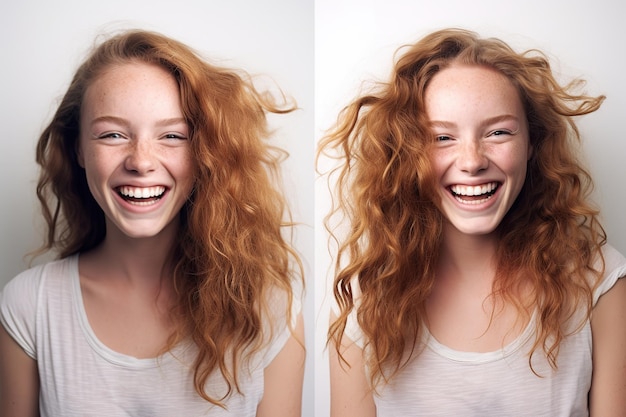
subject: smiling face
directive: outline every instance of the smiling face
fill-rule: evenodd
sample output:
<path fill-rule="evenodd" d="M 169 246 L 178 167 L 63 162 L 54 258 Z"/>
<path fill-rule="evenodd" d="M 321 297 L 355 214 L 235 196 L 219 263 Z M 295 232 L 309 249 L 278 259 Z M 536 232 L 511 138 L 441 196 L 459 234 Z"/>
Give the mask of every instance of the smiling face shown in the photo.
<path fill-rule="evenodd" d="M 453 227 L 464 234 L 485 235 L 494 231 L 513 204 L 524 184 L 528 161 L 532 150 L 530 144 L 526 117 L 518 91 L 506 77 L 495 70 L 485 67 L 454 64 L 435 75 L 426 90 L 425 95 L 426 112 L 436 141 L 433 154 L 433 161 L 444 216 Z"/>
<path fill-rule="evenodd" d="M 160 67 L 141 63 L 129 63 L 109 68 L 90 85 L 85 94 L 81 111 L 79 151 L 79 163 L 84 168 L 90 191 L 106 215 L 107 235 L 113 226 L 129 237 L 138 238 L 156 236 L 168 227 L 176 227 L 180 210 L 190 194 L 193 186 L 193 169 L 188 139 L 189 131 L 181 110 L 179 87 L 173 77 Z"/>

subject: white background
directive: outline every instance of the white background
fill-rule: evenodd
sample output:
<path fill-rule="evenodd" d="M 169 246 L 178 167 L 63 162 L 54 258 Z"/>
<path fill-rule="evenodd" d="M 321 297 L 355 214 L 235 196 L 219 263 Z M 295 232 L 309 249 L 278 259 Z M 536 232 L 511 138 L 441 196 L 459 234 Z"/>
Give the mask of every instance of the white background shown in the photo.
<path fill-rule="evenodd" d="M 474 29 L 483 35 L 500 37 L 517 49 L 539 48 L 548 53 L 565 80 L 578 76 L 588 79 L 587 90 L 590 94 L 606 94 L 607 100 L 599 111 L 580 120 L 585 157 L 596 182 L 596 200 L 601 207 L 610 242 L 626 254 L 626 224 L 620 216 L 626 207 L 626 168 L 623 161 L 626 151 L 626 135 L 623 128 L 626 112 L 626 82 L 623 77 L 626 30 L 624 6 L 616 0 L 528 0 L 524 1 L 480 0 L 228 0 L 134 0 L 82 1 L 15 0 L 0 6 L 0 41 L 2 45 L 2 67 L 0 74 L 0 117 L 2 129 L 0 160 L 0 187 L 3 197 L 0 201 L 0 286 L 27 266 L 23 256 L 41 242 L 41 224 L 34 192 L 37 168 L 34 162 L 34 148 L 38 135 L 50 117 L 77 66 L 88 51 L 96 35 L 127 27 L 152 29 L 181 40 L 223 65 L 240 67 L 254 74 L 268 74 L 295 99 L 303 110 L 271 120 L 278 129 L 277 141 L 292 154 L 285 167 L 288 191 L 296 219 L 304 224 L 298 229 L 297 244 L 305 259 L 308 276 L 308 294 L 305 312 L 309 358 L 305 384 L 304 416 L 328 416 L 328 365 L 324 352 L 328 302 L 326 283 L 329 262 L 326 237 L 321 220 L 328 207 L 325 181 L 314 176 L 314 143 L 333 122 L 339 110 L 356 94 L 363 80 L 387 78 L 395 50 L 403 44 L 413 42 L 432 30 L 453 26 Z"/>
<path fill-rule="evenodd" d="M 364 80 L 386 80 L 390 71 L 394 53 L 399 46 L 414 42 L 431 31 L 447 27 L 461 27 L 477 31 L 480 35 L 500 37 L 517 50 L 537 48 L 547 53 L 564 81 L 578 76 L 588 80 L 586 90 L 593 95 L 605 94 L 607 99 L 599 111 L 580 120 L 585 158 L 596 183 L 596 201 L 602 209 L 604 223 L 610 242 L 622 252 L 626 254 L 626 222 L 622 219 L 626 203 L 626 169 L 624 159 L 626 155 L 626 82 L 624 75 L 626 28 L 626 6 L 616 0 L 526 0 L 522 1 L 482 0 L 384 0 L 316 0 L 315 95 L 316 138 L 334 123 L 337 114 L 357 93 Z M 317 331 L 315 364 L 316 416 L 328 416 L 328 370 L 323 337 L 327 324 L 328 291 L 324 286 L 329 266 L 327 243 L 321 220 L 328 207 L 327 187 L 323 179 L 316 181 L 315 267 L 316 281 Z"/>
<path fill-rule="evenodd" d="M 270 76 L 285 92 L 296 100 L 301 110 L 282 116 L 271 116 L 272 127 L 277 129 L 275 142 L 291 154 L 285 165 L 285 185 L 292 205 L 294 220 L 302 223 L 297 232 L 297 247 L 304 258 L 307 276 L 311 277 L 313 253 L 313 181 L 314 177 L 313 78 L 313 0 L 265 0 L 257 2 L 250 0 L 207 1 L 203 0 L 117 0 L 95 1 L 73 0 L 15 0 L 3 2 L 0 8 L 0 38 L 2 43 L 0 123 L 2 127 L 0 161 L 0 187 L 3 196 L 0 202 L 0 286 L 26 267 L 25 254 L 38 247 L 41 241 L 42 224 L 35 196 L 37 169 L 34 159 L 34 150 L 38 135 L 50 119 L 76 68 L 90 50 L 96 36 L 122 29 L 135 27 L 157 31 L 186 43 L 217 64 L 244 69 L 250 73 Z M 313 355 L 309 355 L 305 379 L 304 416 L 313 417 Z M 304 309 L 307 323 L 313 321 L 313 291 L 309 290 Z M 313 327 L 309 326 L 306 334 L 308 351 L 313 352 Z"/>

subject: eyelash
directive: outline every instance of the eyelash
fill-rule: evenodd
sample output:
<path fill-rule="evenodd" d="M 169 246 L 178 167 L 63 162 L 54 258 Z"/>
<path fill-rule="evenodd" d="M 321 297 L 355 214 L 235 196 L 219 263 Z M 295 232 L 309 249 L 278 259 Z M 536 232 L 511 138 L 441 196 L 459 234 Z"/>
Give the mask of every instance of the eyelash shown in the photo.
<path fill-rule="evenodd" d="M 124 138 L 122 137 L 124 136 L 117 132 L 109 132 L 111 133 L 106 133 L 99 136 L 99 138 L 104 139 L 117 139 Z"/>
<path fill-rule="evenodd" d="M 173 139 L 186 140 L 187 138 L 186 136 L 178 134 L 172 133 L 170 133 L 163 136 L 166 139 Z"/>
<path fill-rule="evenodd" d="M 494 136 L 509 135 L 513 133 L 509 131 L 502 129 L 498 129 L 491 132 L 488 136 Z"/>
<path fill-rule="evenodd" d="M 498 130 L 491 131 L 487 136 L 487 137 L 492 136 L 512 135 L 512 132 L 504 129 L 496 129 Z M 452 137 L 448 135 L 438 135 L 434 138 L 436 142 L 447 141 L 452 139 Z"/>
<path fill-rule="evenodd" d="M 106 133 L 99 136 L 98 137 L 102 139 L 121 139 L 125 136 L 117 132 L 109 132 L 111 133 Z M 165 139 L 172 139 L 185 140 L 188 138 L 185 136 L 180 134 L 170 133 L 163 135 L 164 140 Z"/>

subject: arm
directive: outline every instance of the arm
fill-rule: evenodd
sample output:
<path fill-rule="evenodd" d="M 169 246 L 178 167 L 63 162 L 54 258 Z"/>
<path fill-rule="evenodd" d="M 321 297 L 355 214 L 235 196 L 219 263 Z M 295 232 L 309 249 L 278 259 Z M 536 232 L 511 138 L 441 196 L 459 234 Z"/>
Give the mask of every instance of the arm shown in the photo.
<path fill-rule="evenodd" d="M 376 417 L 376 409 L 371 388 L 366 375 L 362 349 L 344 336 L 342 340 L 341 352 L 348 365 L 340 359 L 334 343 L 330 343 L 329 347 L 330 369 L 331 407 L 331 417 Z"/>
<path fill-rule="evenodd" d="M 592 384 L 590 392 L 590 416 L 626 416 L 626 278 L 622 278 L 606 293 L 602 295 L 593 310 L 591 322 L 593 346 L 593 369 Z"/>
<path fill-rule="evenodd" d="M 29 357 L 0 324 L 0 415 L 4 417 L 18 417 L 39 416 L 39 379 L 36 361 Z"/>
<path fill-rule="evenodd" d="M 304 338 L 304 327 L 302 315 L 299 314 L 294 332 L 280 352 L 264 370 L 264 392 L 263 397 L 257 409 L 257 417 L 301 417 L 302 397 L 302 391 L 305 359 Z"/>

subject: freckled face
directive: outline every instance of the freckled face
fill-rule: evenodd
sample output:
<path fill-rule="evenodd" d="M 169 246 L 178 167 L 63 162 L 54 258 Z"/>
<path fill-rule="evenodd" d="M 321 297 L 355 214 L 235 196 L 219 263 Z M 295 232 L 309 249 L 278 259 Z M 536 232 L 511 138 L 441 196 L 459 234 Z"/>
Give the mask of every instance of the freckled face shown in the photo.
<path fill-rule="evenodd" d="M 167 228 L 177 227 L 180 209 L 191 193 L 193 182 L 193 167 L 188 139 L 189 129 L 182 112 L 178 85 L 172 76 L 160 67 L 141 63 L 129 63 L 109 68 L 90 85 L 86 91 L 81 110 L 81 130 L 79 144 L 79 162 L 84 169 L 90 191 L 106 215 L 107 235 L 115 228 L 129 237 L 138 238 L 155 236 Z"/>
<path fill-rule="evenodd" d="M 435 146 L 433 158 L 443 214 L 452 226 L 462 233 L 480 235 L 489 234 L 495 230 L 516 199 L 525 181 L 528 160 L 533 152 L 529 140 L 527 119 L 518 91 L 504 75 L 488 67 L 459 65 L 448 67 L 435 75 L 426 90 L 425 96 L 426 110 L 434 136 Z"/>

